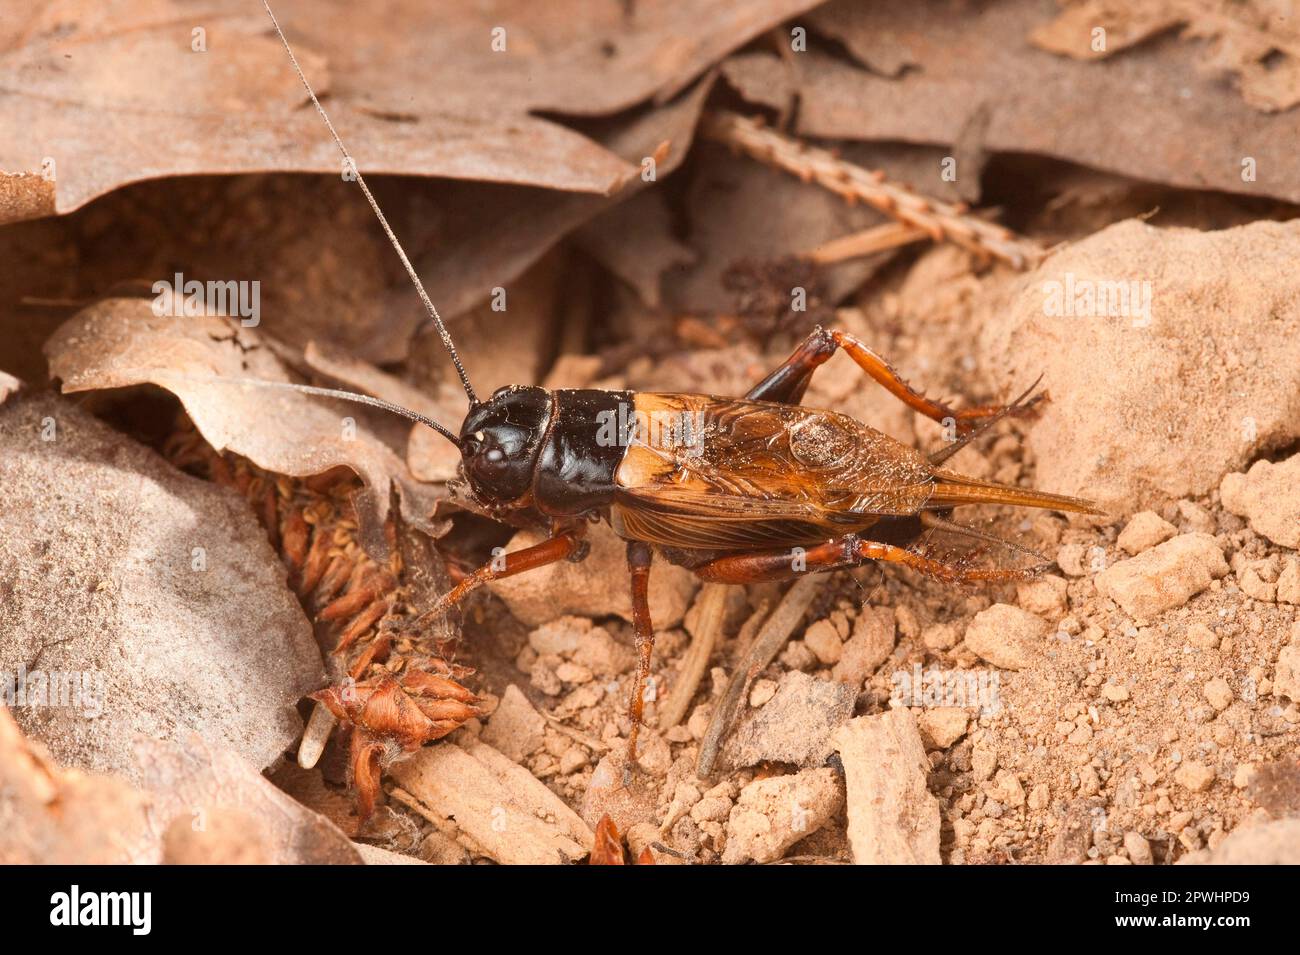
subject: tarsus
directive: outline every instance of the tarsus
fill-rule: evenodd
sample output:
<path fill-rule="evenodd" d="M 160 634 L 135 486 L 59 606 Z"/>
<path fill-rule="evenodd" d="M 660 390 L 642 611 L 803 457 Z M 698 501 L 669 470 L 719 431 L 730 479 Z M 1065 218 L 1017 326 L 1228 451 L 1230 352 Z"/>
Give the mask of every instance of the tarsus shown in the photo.
<path fill-rule="evenodd" d="M 1041 395 L 1030 396 L 1042 379 L 1041 375 L 1020 396 L 993 415 L 979 422 L 978 426 L 944 447 L 930 454 L 928 460 L 933 465 L 938 465 L 949 459 L 970 442 L 985 433 L 996 423 L 1009 415 L 1031 407 L 1041 399 Z"/>

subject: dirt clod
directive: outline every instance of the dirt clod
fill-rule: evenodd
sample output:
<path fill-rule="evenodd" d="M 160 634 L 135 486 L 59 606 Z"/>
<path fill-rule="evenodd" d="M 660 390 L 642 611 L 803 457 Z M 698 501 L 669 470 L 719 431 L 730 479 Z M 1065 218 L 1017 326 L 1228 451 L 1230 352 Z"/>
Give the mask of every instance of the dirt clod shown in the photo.
<path fill-rule="evenodd" d="M 1180 535 L 1141 554 L 1112 565 L 1096 577 L 1096 587 L 1101 594 L 1115 600 L 1129 615 L 1148 620 L 1161 612 L 1182 606 L 1194 595 L 1206 589 L 1213 580 L 1224 576 L 1229 572 L 1220 547 L 1212 536 L 1197 533 Z"/>
<path fill-rule="evenodd" d="M 997 604 L 976 615 L 966 630 L 965 645 L 975 654 L 996 666 L 1010 670 L 1018 670 L 1031 666 L 1041 651 L 1042 638 L 1048 628 L 1046 622 L 1034 614 L 1008 604 Z"/>
<path fill-rule="evenodd" d="M 1253 530 L 1281 546 L 1293 549 L 1300 548 L 1300 453 L 1278 464 L 1260 459 L 1244 474 L 1235 472 L 1225 475 L 1219 487 L 1224 509 L 1248 519 Z"/>
<path fill-rule="evenodd" d="M 722 861 L 734 864 L 751 860 L 762 863 L 776 861 L 794 843 L 820 829 L 843 804 L 841 782 L 834 769 L 807 769 L 793 775 L 754 780 L 743 789 L 727 820 L 726 843 Z"/>
<path fill-rule="evenodd" d="M 928 764 L 915 717 L 907 709 L 894 709 L 878 716 L 859 717 L 838 730 L 832 740 L 846 768 L 848 834 L 855 864 L 939 864 L 939 806 L 927 789 Z"/>

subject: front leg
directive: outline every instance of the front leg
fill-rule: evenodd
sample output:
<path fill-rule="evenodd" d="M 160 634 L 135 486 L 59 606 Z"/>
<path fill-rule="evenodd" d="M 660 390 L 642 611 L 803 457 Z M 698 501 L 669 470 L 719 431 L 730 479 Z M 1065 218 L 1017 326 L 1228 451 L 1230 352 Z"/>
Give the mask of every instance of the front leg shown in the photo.
<path fill-rule="evenodd" d="M 438 599 L 434 605 L 418 619 L 417 624 L 439 616 L 458 604 L 472 591 L 489 582 L 508 577 L 567 559 L 577 561 L 584 559 L 590 547 L 585 539 L 586 525 L 579 524 L 557 533 L 547 540 L 521 550 L 498 555 L 466 577 L 450 591 Z"/>

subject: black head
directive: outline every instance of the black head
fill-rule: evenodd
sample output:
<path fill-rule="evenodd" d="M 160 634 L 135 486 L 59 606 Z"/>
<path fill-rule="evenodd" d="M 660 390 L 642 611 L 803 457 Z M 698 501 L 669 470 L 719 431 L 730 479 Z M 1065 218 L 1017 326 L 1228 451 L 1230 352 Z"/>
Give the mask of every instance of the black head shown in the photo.
<path fill-rule="evenodd" d="M 517 500 L 529 490 L 549 419 L 551 407 L 551 394 L 540 387 L 510 386 L 497 390 L 487 402 L 472 407 L 463 424 L 459 440 L 465 472 L 473 492 L 483 503 L 503 505 Z"/>

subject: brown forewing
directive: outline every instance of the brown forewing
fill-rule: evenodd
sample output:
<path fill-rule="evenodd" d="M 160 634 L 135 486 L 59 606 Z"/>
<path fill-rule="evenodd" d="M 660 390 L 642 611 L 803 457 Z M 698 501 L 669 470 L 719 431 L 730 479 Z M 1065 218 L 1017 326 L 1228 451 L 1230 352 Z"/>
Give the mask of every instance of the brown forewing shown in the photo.
<path fill-rule="evenodd" d="M 845 415 L 791 405 L 698 395 L 642 393 L 635 397 L 636 416 L 627 451 L 616 475 L 618 487 L 611 516 L 615 528 L 625 537 L 673 547 L 731 550 L 806 544 L 870 526 L 880 516 L 914 514 L 924 506 L 933 491 L 933 471 L 920 453 Z"/>

